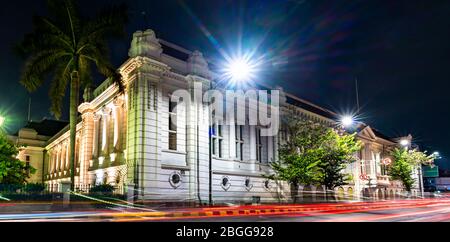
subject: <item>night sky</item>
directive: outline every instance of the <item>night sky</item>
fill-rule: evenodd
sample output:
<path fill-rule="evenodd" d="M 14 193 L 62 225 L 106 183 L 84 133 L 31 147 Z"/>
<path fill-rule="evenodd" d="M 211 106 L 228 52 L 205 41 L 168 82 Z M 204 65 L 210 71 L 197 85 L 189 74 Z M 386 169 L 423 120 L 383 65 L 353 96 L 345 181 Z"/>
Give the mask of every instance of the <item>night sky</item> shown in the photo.
<path fill-rule="evenodd" d="M 127 27 L 128 35 L 125 39 L 111 43 L 112 60 L 117 67 L 126 60 L 132 33 L 136 30 L 150 28 L 156 32 L 158 37 L 192 50 L 199 49 L 211 60 L 221 59 L 218 47 L 232 54 L 240 44 L 243 51 L 255 51 L 255 56 L 265 56 L 265 65 L 258 78 L 274 85 L 280 85 L 290 92 L 338 113 L 344 113 L 356 109 L 355 94 L 355 79 L 358 79 L 361 108 L 360 120 L 391 136 L 413 135 L 414 141 L 431 151 L 438 150 L 444 158 L 450 156 L 450 147 L 448 143 L 450 131 L 447 126 L 450 122 L 450 96 L 447 92 L 450 88 L 450 1 L 403 1 L 399 0 L 393 1 L 320 1 L 316 0 L 242 1 L 162 1 L 136 0 L 127 2 L 131 19 Z M 0 38 L 0 112 L 10 120 L 7 128 L 9 132 L 15 132 L 27 120 L 28 98 L 32 99 L 32 119 L 37 120 L 51 116 L 48 111 L 50 105 L 47 94 L 48 86 L 44 86 L 37 92 L 29 94 L 18 82 L 23 62 L 13 54 L 12 46 L 19 41 L 25 33 L 31 31 L 31 19 L 34 14 L 46 14 L 45 0 L 18 0 L 3 2 L 0 11 L 0 27 L 2 34 Z M 80 6 L 86 14 L 92 14 L 105 4 L 125 2 L 114 0 L 80 0 Z M 68 110 L 67 106 L 62 117 L 67 120 Z M 450 165 L 442 160 L 440 165 Z M 102 81 L 99 77 L 97 83 Z"/>

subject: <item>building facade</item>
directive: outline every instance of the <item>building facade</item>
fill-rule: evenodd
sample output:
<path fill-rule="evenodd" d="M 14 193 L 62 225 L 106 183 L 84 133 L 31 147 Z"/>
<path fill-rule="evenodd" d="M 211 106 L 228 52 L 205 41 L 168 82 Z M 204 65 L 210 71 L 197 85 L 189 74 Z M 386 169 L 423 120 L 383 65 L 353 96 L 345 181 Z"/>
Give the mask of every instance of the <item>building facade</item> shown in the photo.
<path fill-rule="evenodd" d="M 201 86 L 203 93 L 217 84 L 218 73 L 213 72 L 201 52 L 188 50 L 157 38 L 152 30 L 135 32 L 127 61 L 119 68 L 125 89 L 123 93 L 108 79 L 92 92 L 86 89 L 83 102 L 78 109 L 81 115 L 77 128 L 75 156 L 76 189 L 86 192 L 90 186 L 98 184 L 113 184 L 119 193 L 131 194 L 136 199 L 152 200 L 208 202 L 210 183 L 212 187 L 212 197 L 215 202 L 288 202 L 290 198 L 290 188 L 287 183 L 266 179 L 272 172 L 269 164 L 277 159 L 279 146 L 286 138 L 282 129 L 276 136 L 262 136 L 259 125 L 236 125 L 232 121 L 227 124 L 211 122 L 209 105 L 203 102 L 175 105 L 172 101 L 178 90 L 186 90 L 194 98 L 196 87 Z M 403 190 L 399 183 L 390 180 L 382 163 L 388 155 L 388 150 L 398 145 L 395 141 L 380 134 L 367 125 L 358 130 L 358 138 L 364 143 L 364 148 L 358 156 L 358 161 L 347 167 L 347 172 L 354 175 L 350 185 L 337 188 L 339 199 L 360 199 L 367 197 L 384 199 L 393 198 Z M 42 157 L 38 175 L 53 190 L 59 190 L 61 182 L 70 181 L 69 146 L 69 132 L 67 127 L 41 144 L 38 152 Z M 280 116 L 290 116 L 309 119 L 332 126 L 336 126 L 337 114 L 282 91 L 283 97 L 280 101 Z M 300 186 L 300 197 L 305 191 L 318 192 L 323 191 L 323 187 Z M 27 152 L 33 147 L 29 146 L 21 154 Z M 211 171 L 212 182 L 208 179 Z M 245 118 L 250 119 L 250 111 Z M 212 163 L 210 168 L 210 148 Z M 320 196 L 312 196 L 313 201 Z"/>

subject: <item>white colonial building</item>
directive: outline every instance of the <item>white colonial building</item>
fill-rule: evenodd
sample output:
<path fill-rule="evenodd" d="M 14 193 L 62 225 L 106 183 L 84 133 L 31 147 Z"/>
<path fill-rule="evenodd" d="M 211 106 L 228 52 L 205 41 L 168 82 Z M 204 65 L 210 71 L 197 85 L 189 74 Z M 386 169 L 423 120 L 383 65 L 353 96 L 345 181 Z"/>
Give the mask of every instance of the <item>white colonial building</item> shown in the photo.
<path fill-rule="evenodd" d="M 283 129 L 275 136 L 262 136 L 259 126 L 210 123 L 214 128 L 212 134 L 212 167 L 209 166 L 210 147 L 209 126 L 201 123 L 210 112 L 207 103 L 193 103 L 175 108 L 170 96 L 178 90 L 187 90 L 194 95 L 194 87 L 201 83 L 204 91 L 216 85 L 217 74 L 212 71 L 209 64 L 200 52 L 187 50 L 166 41 L 157 38 L 151 29 L 144 32 L 139 31 L 134 34 L 129 53 L 129 59 L 118 69 L 123 76 L 124 92 L 120 93 L 117 87 L 107 80 L 92 92 L 86 90 L 83 103 L 79 106 L 80 118 L 77 128 L 75 160 L 77 189 L 86 191 L 90 185 L 107 183 L 116 186 L 118 193 L 133 194 L 136 199 L 208 202 L 210 167 L 212 175 L 212 197 L 215 202 L 259 202 L 290 201 L 290 189 L 287 184 L 270 180 L 265 177 L 272 174 L 269 163 L 277 159 L 278 146 L 285 140 Z M 358 131 L 358 138 L 365 144 L 358 161 L 350 165 L 347 172 L 353 174 L 353 183 L 336 189 L 342 198 L 359 199 L 363 196 L 378 198 L 392 198 L 402 190 L 398 183 L 391 181 L 386 174 L 382 161 L 388 154 L 388 150 L 397 145 L 396 141 L 384 136 L 370 127 L 363 125 Z M 69 148 L 69 132 L 67 127 L 39 145 L 43 163 L 36 165 L 43 182 L 47 183 L 51 189 L 60 189 L 59 183 L 70 180 Z M 306 118 L 334 126 L 338 117 L 335 113 L 284 92 L 281 102 L 281 115 Z M 301 187 L 301 191 L 322 191 L 322 187 Z M 28 154 L 33 145 L 29 145 L 21 151 Z"/>

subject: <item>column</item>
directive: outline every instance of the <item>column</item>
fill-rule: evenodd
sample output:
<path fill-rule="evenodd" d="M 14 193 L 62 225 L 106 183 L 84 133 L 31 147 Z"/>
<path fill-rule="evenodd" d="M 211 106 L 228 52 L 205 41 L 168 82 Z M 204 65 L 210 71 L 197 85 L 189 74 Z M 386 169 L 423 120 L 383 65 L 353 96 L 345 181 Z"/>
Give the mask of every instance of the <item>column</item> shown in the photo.
<path fill-rule="evenodd" d="M 187 154 L 186 157 L 186 165 L 190 168 L 188 180 L 189 184 L 188 186 L 189 194 L 189 200 L 196 200 L 197 188 L 196 172 L 197 168 L 197 142 L 200 135 L 197 133 L 200 120 L 199 116 L 201 104 L 194 92 L 196 85 L 200 84 L 191 79 L 189 83 L 189 91 L 193 99 L 191 102 L 191 104 L 186 106 L 186 117 L 187 127 L 186 134 L 187 132 L 186 149 Z M 208 147 L 209 150 L 209 144 Z"/>
<path fill-rule="evenodd" d="M 114 105 L 113 111 L 114 119 L 114 141 L 113 145 L 115 154 L 116 153 L 121 152 L 122 149 L 121 144 L 122 135 L 121 132 L 123 126 L 122 125 L 122 108 L 123 100 L 118 98 L 116 99 L 115 99 L 113 103 Z"/>
<path fill-rule="evenodd" d="M 71 152 L 70 149 L 70 142 L 68 141 L 66 142 L 65 159 L 65 166 L 63 168 L 63 173 L 64 175 L 68 174 L 65 172 L 67 172 L 71 169 L 71 165 L 69 163 L 69 153 Z"/>
<path fill-rule="evenodd" d="M 60 144 L 59 144 L 57 149 L 58 149 L 57 161 L 56 162 L 55 172 L 58 173 L 60 170 L 60 163 L 62 159 L 61 160 L 62 156 L 62 148 Z"/>
<path fill-rule="evenodd" d="M 99 122 L 100 116 L 95 114 L 92 114 L 93 127 L 92 134 L 92 152 L 93 158 L 98 158 L 98 153 L 99 133 Z"/>
<path fill-rule="evenodd" d="M 54 171 L 54 169 L 56 158 L 57 153 L 56 152 L 54 147 L 51 151 L 51 156 L 49 168 L 49 174 L 51 175 Z"/>
<path fill-rule="evenodd" d="M 230 120 L 229 123 L 229 158 L 232 159 L 236 159 L 236 128 L 234 120 Z"/>
<path fill-rule="evenodd" d="M 80 146 L 80 177 L 79 182 L 81 186 L 89 185 L 89 177 L 88 172 L 90 165 L 91 160 L 92 160 L 95 153 L 94 149 L 97 140 L 95 136 L 96 132 L 95 128 L 96 123 L 98 123 L 98 118 L 96 118 L 94 112 L 90 107 L 90 103 L 84 103 L 80 106 L 79 110 L 82 115 L 82 126 L 83 126 L 79 144 Z"/>
<path fill-rule="evenodd" d="M 101 155 L 103 158 L 108 152 L 108 128 L 109 116 L 107 108 L 102 111 L 102 120 L 101 124 L 102 132 Z"/>
<path fill-rule="evenodd" d="M 278 161 L 279 158 L 278 149 L 280 142 L 280 133 L 279 133 L 273 138 L 274 142 L 274 161 Z"/>
<path fill-rule="evenodd" d="M 161 130 L 162 114 L 160 101 L 162 97 L 161 92 L 160 80 L 150 73 L 147 73 L 145 68 L 136 73 L 137 76 L 130 85 L 129 102 L 131 105 L 128 110 L 127 121 L 128 132 L 127 137 L 127 167 L 128 171 L 127 184 L 131 185 L 135 185 L 137 191 L 141 191 L 136 197 L 141 197 L 146 194 L 159 192 L 158 181 L 161 167 L 160 162 L 162 151 Z"/>
<path fill-rule="evenodd" d="M 274 162 L 274 137 L 272 136 L 268 136 L 267 139 L 268 159 L 268 163 L 272 162 L 273 160 Z"/>

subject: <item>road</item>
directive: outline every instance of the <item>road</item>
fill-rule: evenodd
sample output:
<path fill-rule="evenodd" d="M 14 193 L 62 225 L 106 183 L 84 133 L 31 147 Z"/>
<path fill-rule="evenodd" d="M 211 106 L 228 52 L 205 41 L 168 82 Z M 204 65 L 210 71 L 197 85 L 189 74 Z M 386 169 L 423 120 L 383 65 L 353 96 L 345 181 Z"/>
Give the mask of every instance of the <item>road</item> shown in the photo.
<path fill-rule="evenodd" d="M 136 210 L 113 208 L 109 210 L 85 211 L 74 211 L 56 212 L 52 211 L 31 213 L 16 213 L 0 214 L 0 222 L 45 222 L 49 221 L 56 222 L 102 221 L 113 222 L 236 222 L 445 222 L 450 222 L 450 199 L 397 200 L 374 202 L 355 202 L 320 204 L 240 206 L 205 208 L 180 208 L 173 210 L 156 210 L 147 208 Z"/>

